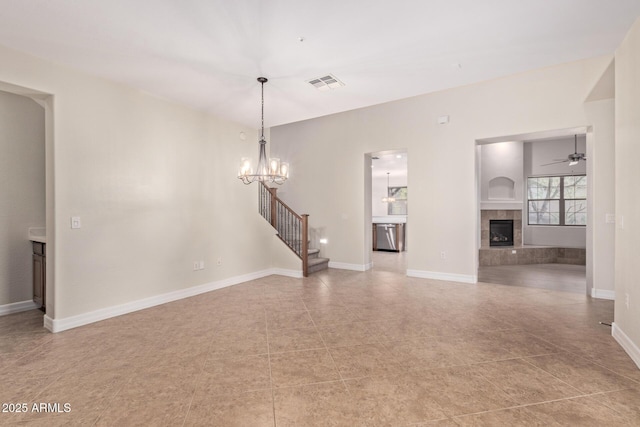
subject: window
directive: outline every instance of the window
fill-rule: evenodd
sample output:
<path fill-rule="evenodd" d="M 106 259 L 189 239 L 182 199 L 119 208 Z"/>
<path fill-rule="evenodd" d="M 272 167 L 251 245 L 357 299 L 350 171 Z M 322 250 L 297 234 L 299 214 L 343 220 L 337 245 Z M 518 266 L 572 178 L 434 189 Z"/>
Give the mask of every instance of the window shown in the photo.
<path fill-rule="evenodd" d="M 390 187 L 388 191 L 388 196 L 395 198 L 395 201 L 388 203 L 388 215 L 407 215 L 407 187 L 406 186 L 402 187 Z"/>
<path fill-rule="evenodd" d="M 586 199 L 587 187 L 587 179 L 585 175 L 577 176 L 556 176 L 528 178 L 527 182 L 528 204 L 528 225 L 581 226 L 586 225 L 587 217 L 587 204 Z"/>

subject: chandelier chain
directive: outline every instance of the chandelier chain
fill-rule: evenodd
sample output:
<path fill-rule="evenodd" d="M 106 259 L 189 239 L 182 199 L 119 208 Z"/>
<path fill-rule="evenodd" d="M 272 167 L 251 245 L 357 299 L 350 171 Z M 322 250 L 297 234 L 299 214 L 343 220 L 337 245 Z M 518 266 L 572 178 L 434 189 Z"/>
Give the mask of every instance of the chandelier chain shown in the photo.
<path fill-rule="evenodd" d="M 282 184 L 288 179 L 289 171 L 289 164 L 286 162 L 281 162 L 279 158 L 267 158 L 266 151 L 266 146 L 267 142 L 264 136 L 264 84 L 269 80 L 263 76 L 256 79 L 261 83 L 261 130 L 259 142 L 259 152 L 257 170 L 252 167 L 250 158 L 246 157 L 241 158 L 239 172 L 237 177 L 245 184 L 249 184 L 256 181 L 265 183 L 268 182 L 278 184 Z"/>

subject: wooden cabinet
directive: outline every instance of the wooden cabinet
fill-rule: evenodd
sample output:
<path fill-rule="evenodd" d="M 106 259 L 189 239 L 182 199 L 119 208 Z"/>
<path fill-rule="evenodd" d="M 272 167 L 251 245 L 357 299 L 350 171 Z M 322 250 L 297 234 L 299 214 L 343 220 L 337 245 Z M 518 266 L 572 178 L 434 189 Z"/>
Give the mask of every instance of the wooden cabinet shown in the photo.
<path fill-rule="evenodd" d="M 46 308 L 46 246 L 44 243 L 36 242 L 32 242 L 33 249 L 32 262 L 33 286 L 33 301 L 40 307 L 43 312 Z"/>

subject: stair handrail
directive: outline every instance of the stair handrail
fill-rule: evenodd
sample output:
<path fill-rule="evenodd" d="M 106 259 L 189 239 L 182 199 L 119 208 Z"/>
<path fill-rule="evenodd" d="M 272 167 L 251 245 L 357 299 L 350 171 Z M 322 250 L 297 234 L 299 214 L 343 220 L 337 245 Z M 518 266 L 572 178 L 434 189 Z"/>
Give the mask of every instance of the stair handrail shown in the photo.
<path fill-rule="evenodd" d="M 264 218 L 277 230 L 277 235 L 302 261 L 302 271 L 304 277 L 308 277 L 308 214 L 298 214 L 279 198 L 277 196 L 277 188 L 272 188 L 261 182 L 259 197 L 259 211 Z M 299 223 L 285 222 L 285 225 L 278 221 L 279 216 L 281 218 L 295 218 Z M 291 232 L 295 233 L 294 239 L 291 238 Z M 265 191 L 269 194 L 267 198 Z"/>

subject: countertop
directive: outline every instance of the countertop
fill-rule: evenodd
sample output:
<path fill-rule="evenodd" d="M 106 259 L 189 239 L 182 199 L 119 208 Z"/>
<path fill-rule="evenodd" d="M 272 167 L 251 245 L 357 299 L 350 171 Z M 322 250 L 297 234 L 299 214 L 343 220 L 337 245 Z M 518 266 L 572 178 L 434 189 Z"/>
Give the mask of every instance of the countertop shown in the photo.
<path fill-rule="evenodd" d="M 32 227 L 28 229 L 28 240 L 33 241 L 31 242 L 45 243 L 46 245 L 46 228 L 40 227 Z"/>
<path fill-rule="evenodd" d="M 390 215 L 388 216 L 373 216 L 372 219 L 372 223 L 375 224 L 389 224 L 406 223 L 407 219 L 406 215 Z"/>

